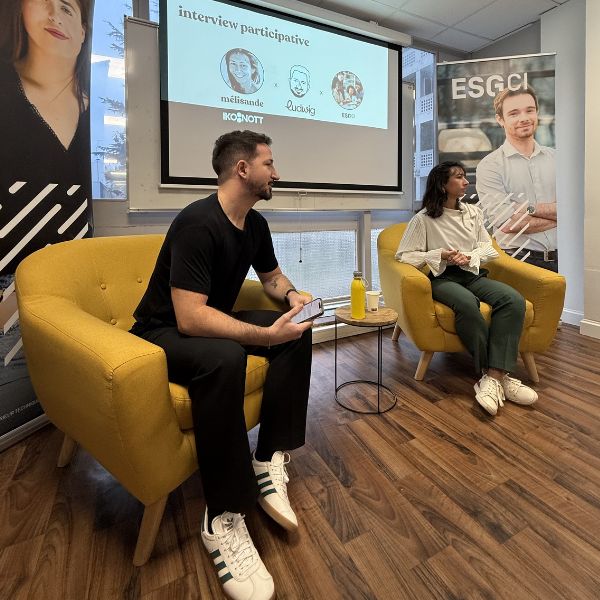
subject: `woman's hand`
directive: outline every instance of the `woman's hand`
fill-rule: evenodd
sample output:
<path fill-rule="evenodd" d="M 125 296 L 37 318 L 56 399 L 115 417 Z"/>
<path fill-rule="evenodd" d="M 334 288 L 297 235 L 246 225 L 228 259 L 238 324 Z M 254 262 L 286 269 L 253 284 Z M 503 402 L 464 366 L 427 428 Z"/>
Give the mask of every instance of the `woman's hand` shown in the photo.
<path fill-rule="evenodd" d="M 451 265 L 455 265 L 460 267 L 469 265 L 470 261 L 470 257 L 458 251 L 454 250 L 442 250 L 442 259 L 447 261 L 447 263 Z"/>

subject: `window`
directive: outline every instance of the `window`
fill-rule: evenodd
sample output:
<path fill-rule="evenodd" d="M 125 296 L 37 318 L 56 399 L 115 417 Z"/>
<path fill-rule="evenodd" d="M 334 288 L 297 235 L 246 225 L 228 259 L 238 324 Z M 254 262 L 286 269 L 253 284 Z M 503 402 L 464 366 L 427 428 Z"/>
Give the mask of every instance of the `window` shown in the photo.
<path fill-rule="evenodd" d="M 92 192 L 94 198 L 125 199 L 126 194 L 125 101 L 124 26 L 124 16 L 132 15 L 132 9 L 128 2 L 120 1 L 96 2 L 94 11 L 90 97 Z"/>
<path fill-rule="evenodd" d="M 378 266 L 377 239 L 383 228 L 372 228 L 371 231 L 371 248 L 372 270 L 372 275 L 371 290 L 381 290 Z"/>
<path fill-rule="evenodd" d="M 149 7 L 149 20 L 158 23 L 159 21 L 159 0 L 150 0 Z"/>
<path fill-rule="evenodd" d="M 325 299 L 334 299 L 349 295 L 350 284 L 357 263 L 356 250 L 356 230 L 338 230 L 334 231 L 272 232 L 275 253 L 282 270 L 297 288 L 310 292 L 313 296 Z M 252 269 L 249 278 L 258 279 Z"/>
<path fill-rule="evenodd" d="M 434 109 L 435 105 L 436 69 L 434 54 L 413 48 L 403 48 L 402 56 L 404 81 L 412 82 L 415 87 L 415 154 L 414 159 L 415 189 L 414 202 L 420 202 L 424 192 L 426 179 L 436 160 L 435 139 L 436 123 Z"/>

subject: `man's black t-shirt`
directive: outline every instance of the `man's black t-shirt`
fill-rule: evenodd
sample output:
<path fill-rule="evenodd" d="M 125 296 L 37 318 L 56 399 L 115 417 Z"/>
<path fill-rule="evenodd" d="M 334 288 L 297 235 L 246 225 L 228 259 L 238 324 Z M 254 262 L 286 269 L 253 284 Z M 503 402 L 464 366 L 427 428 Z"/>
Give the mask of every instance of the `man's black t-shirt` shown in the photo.
<path fill-rule="evenodd" d="M 243 231 L 234 226 L 224 212 L 217 198 L 217 193 L 205 199 L 198 200 L 184 208 L 171 224 L 160 252 L 146 292 L 134 314 L 136 321 L 131 331 L 138 334 L 149 329 L 165 326 L 177 326 L 170 288 L 174 287 L 208 295 L 207 305 L 226 313 L 230 313 L 251 265 L 259 273 L 270 272 L 278 266 L 267 221 L 252 208 L 247 214 Z"/>

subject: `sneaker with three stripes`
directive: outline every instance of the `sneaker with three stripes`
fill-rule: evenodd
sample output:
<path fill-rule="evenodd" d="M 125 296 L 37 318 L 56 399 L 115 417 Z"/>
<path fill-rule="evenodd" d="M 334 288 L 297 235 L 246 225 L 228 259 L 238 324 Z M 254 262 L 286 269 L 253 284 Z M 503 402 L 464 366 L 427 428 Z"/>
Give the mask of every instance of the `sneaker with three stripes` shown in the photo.
<path fill-rule="evenodd" d="M 275 598 L 274 583 L 272 578 L 261 559 L 253 543 L 245 523 L 243 515 L 229 512 L 225 512 L 213 519 L 211 534 L 208 527 L 208 514 L 206 510 L 203 522 L 201 534 L 203 543 L 215 565 L 220 580 L 226 595 L 233 600 L 271 600 Z"/>
<path fill-rule="evenodd" d="M 257 461 L 254 454 L 252 462 L 260 493 L 258 501 L 263 510 L 280 525 L 289 531 L 296 531 L 298 527 L 297 518 L 290 505 L 287 492 L 287 485 L 289 478 L 285 465 L 291 461 L 288 453 L 276 451 L 270 461 L 263 462 Z"/>

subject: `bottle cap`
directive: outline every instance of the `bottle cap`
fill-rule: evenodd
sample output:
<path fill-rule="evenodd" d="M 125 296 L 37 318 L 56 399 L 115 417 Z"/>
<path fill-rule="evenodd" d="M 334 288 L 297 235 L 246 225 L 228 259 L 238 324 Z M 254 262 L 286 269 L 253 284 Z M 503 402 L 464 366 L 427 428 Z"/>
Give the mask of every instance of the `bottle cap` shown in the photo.
<path fill-rule="evenodd" d="M 362 278 L 362 272 L 360 271 L 354 271 L 353 274 L 354 278 Z"/>

